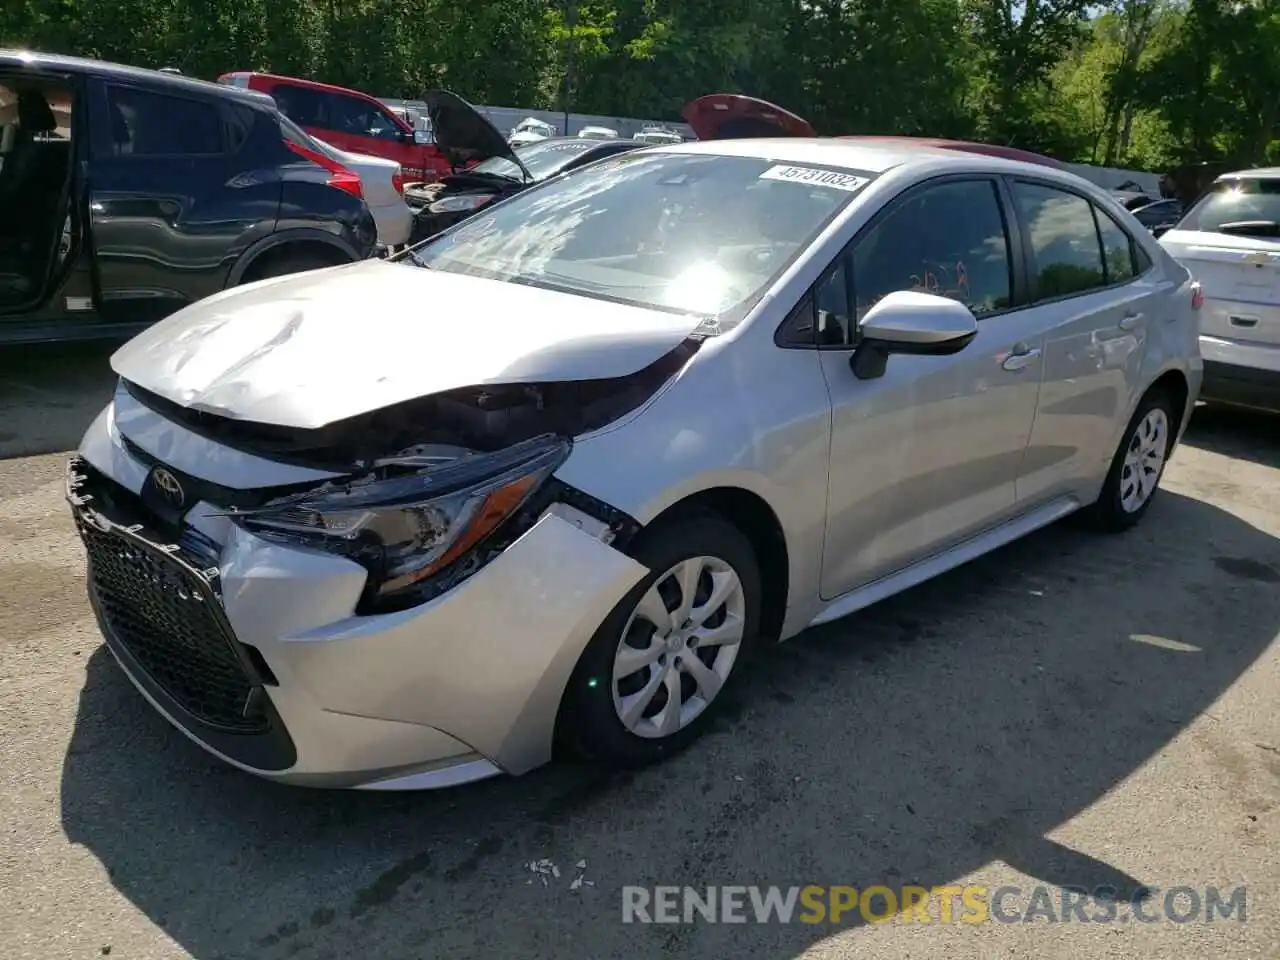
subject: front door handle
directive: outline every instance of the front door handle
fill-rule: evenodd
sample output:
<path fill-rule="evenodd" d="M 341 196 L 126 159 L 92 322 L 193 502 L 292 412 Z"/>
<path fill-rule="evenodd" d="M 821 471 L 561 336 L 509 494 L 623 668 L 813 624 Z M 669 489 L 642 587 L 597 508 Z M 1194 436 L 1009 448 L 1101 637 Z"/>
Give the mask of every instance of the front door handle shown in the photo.
<path fill-rule="evenodd" d="M 1002 368 L 1007 371 L 1019 371 L 1035 361 L 1041 356 L 1041 349 L 1037 347 L 1014 352 L 1009 355 L 1002 363 Z"/>
<path fill-rule="evenodd" d="M 1143 317 L 1143 314 L 1139 312 L 1127 312 L 1121 319 L 1119 323 L 1120 328 L 1127 331 L 1136 327 Z"/>

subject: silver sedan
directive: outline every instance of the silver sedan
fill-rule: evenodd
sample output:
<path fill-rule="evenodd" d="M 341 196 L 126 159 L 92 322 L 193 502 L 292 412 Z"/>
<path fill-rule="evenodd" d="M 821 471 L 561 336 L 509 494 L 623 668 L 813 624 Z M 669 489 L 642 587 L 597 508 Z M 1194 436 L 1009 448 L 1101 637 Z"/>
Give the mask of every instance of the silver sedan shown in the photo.
<path fill-rule="evenodd" d="M 154 326 L 113 355 L 119 386 L 70 465 L 68 496 L 88 554 L 88 590 L 109 648 L 145 697 L 184 733 L 224 760 L 255 774 L 297 784 L 386 789 L 437 787 L 538 767 L 560 744 L 608 764 L 647 764 L 697 738 L 754 652 L 907 588 L 1080 510 L 1109 532 L 1127 529 L 1145 515 L 1200 389 L 1196 285 L 1126 210 L 1083 179 L 1039 165 L 902 144 L 755 138 L 635 150 L 527 189 L 391 261 L 368 261 L 239 287 L 198 303 Z"/>

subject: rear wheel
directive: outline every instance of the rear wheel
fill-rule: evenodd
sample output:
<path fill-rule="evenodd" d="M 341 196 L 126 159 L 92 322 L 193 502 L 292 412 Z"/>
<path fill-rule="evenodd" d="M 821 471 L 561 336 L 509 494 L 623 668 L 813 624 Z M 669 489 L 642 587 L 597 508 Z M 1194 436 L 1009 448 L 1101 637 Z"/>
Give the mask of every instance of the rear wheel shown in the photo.
<path fill-rule="evenodd" d="M 612 765 L 638 767 L 678 751 L 698 737 L 724 699 L 726 689 L 734 682 L 759 630 L 761 589 L 758 563 L 750 541 L 732 525 L 714 515 L 700 515 L 667 524 L 650 534 L 636 551 L 636 559 L 652 571 L 614 608 L 588 644 L 571 679 L 561 720 L 561 736 L 582 755 Z"/>
<path fill-rule="evenodd" d="M 292 252 L 286 248 L 277 253 L 273 252 L 264 254 L 259 260 L 251 264 L 241 282 L 246 283 L 329 267 L 342 262 L 337 254 L 329 256 L 316 251 L 301 250 Z"/>
<path fill-rule="evenodd" d="M 1093 519 L 1102 529 L 1115 532 L 1127 529 L 1137 523 L 1148 509 L 1156 493 L 1174 440 L 1176 416 L 1172 399 L 1165 390 L 1157 390 L 1148 394 L 1140 403 L 1115 454 L 1100 496 L 1091 511 Z"/>

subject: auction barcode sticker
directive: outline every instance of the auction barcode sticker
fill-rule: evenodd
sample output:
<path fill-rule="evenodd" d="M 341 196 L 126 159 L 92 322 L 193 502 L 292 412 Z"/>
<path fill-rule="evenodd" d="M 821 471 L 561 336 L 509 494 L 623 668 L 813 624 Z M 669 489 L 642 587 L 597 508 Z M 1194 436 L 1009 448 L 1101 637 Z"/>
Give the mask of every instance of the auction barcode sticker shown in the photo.
<path fill-rule="evenodd" d="M 855 192 L 869 182 L 867 178 L 823 169 L 784 165 L 776 165 L 761 174 L 758 178 L 799 183 L 807 185 L 828 187 L 849 192 Z"/>

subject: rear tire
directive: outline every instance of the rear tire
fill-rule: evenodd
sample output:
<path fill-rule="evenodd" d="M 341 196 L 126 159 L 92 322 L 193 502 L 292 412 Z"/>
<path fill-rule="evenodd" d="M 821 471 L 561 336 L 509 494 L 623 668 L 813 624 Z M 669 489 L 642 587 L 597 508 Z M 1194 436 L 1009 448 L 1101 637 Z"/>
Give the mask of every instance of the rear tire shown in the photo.
<path fill-rule="evenodd" d="M 1168 392 L 1157 388 L 1144 396 L 1129 424 L 1114 457 L 1099 498 L 1090 508 L 1089 517 L 1096 527 L 1106 532 L 1121 532 L 1132 527 L 1142 519 L 1154 499 L 1176 436 L 1179 415 Z"/>
<path fill-rule="evenodd" d="M 641 767 L 680 751 L 703 733 L 741 671 L 759 633 L 761 601 L 759 564 L 750 541 L 741 531 L 716 515 L 698 513 L 647 532 L 633 556 L 651 571 L 612 609 L 586 647 L 569 682 L 560 721 L 561 741 L 577 754 L 613 767 Z"/>

